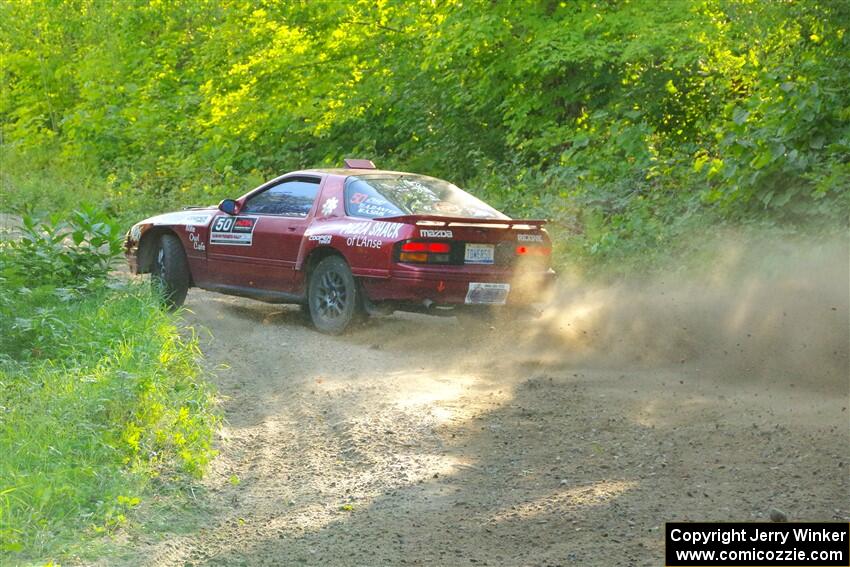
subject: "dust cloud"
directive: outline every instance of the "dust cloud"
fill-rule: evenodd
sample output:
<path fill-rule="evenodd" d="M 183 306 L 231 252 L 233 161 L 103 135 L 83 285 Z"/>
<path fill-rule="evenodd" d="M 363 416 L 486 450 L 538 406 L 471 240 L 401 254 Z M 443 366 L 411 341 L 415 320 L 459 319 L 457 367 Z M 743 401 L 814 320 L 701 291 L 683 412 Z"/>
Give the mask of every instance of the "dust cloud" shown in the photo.
<path fill-rule="evenodd" d="M 555 298 L 536 323 L 529 324 L 524 332 L 529 345 L 544 362 L 609 366 L 647 366 L 683 364 L 700 367 L 716 376 L 733 381 L 760 381 L 848 394 L 848 346 L 850 342 L 850 261 L 847 238 L 834 238 L 828 241 L 805 238 L 781 242 L 751 238 L 725 241 L 699 268 L 671 272 L 651 278 L 592 285 L 568 274 L 562 276 Z"/>

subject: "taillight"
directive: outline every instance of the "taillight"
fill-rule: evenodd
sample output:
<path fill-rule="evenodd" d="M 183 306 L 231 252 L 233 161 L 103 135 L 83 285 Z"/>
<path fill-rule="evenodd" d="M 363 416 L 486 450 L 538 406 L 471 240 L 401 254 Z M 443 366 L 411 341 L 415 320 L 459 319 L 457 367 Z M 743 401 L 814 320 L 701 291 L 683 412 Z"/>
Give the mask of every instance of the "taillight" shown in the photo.
<path fill-rule="evenodd" d="M 551 254 L 551 248 L 547 246 L 538 246 L 518 245 L 516 248 L 516 255 L 521 256 L 545 256 Z"/>
<path fill-rule="evenodd" d="M 444 242 L 435 242 L 409 241 L 401 244 L 398 256 L 399 261 L 403 262 L 426 263 L 450 263 L 451 244 Z"/>
<path fill-rule="evenodd" d="M 417 252 L 440 253 L 446 253 L 450 252 L 450 246 L 448 243 L 438 242 L 404 242 L 401 247 L 401 252 Z"/>

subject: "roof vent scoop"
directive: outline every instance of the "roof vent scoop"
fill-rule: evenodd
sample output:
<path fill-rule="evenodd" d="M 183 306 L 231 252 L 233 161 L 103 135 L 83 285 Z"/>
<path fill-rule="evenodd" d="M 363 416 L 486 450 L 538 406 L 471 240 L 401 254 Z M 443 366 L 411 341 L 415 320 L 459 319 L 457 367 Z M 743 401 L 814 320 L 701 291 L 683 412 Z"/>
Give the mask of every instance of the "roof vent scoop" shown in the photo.
<path fill-rule="evenodd" d="M 363 159 L 356 159 L 348 158 L 344 160 L 344 164 L 346 168 L 353 169 L 376 169 L 376 167 L 371 160 Z"/>

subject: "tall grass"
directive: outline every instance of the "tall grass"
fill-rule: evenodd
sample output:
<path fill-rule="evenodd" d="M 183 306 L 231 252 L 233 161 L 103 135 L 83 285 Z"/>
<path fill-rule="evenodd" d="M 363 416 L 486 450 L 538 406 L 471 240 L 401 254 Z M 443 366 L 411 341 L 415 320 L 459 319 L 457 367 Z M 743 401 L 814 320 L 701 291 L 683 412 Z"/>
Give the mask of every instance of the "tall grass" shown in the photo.
<path fill-rule="evenodd" d="M 68 222 L 38 223 L 26 219 L 21 240 L 0 242 L 0 486 L 0 565 L 66 557 L 84 552 L 92 538 L 124 524 L 129 512 L 145 498 L 150 479 L 176 480 L 200 475 L 214 453 L 210 445 L 217 420 L 213 390 L 200 378 L 197 341 L 180 330 L 174 317 L 160 309 L 160 300 L 146 287 L 111 280 L 106 273 L 117 250 L 119 232 L 102 216 L 90 210 L 77 213 Z"/>
<path fill-rule="evenodd" d="M 0 143 L 0 204 L 3 208 L 2 213 L 31 214 L 37 212 L 69 212 L 75 210 L 83 202 L 97 205 L 99 209 L 111 212 L 111 204 L 104 194 L 105 179 L 93 173 L 97 171 L 96 165 L 83 157 L 66 155 L 56 141 L 30 148 L 25 152 L 21 152 L 12 144 Z"/>

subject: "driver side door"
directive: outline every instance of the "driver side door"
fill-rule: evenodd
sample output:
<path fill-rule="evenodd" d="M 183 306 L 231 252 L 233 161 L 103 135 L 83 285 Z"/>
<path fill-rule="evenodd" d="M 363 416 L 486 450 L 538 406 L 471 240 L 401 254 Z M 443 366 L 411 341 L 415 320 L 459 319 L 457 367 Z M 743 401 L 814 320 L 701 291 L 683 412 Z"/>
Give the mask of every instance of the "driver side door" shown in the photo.
<path fill-rule="evenodd" d="M 211 277 L 233 291 L 244 291 L 259 290 L 292 293 L 296 292 L 297 284 L 295 267 L 302 239 L 312 214 L 321 183 L 321 177 L 297 176 L 283 179 L 248 196 L 243 203 L 237 215 L 217 214 L 210 224 L 208 248 L 208 266 Z"/>

